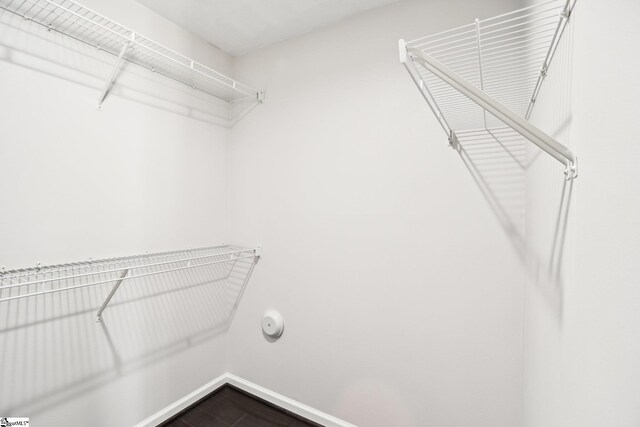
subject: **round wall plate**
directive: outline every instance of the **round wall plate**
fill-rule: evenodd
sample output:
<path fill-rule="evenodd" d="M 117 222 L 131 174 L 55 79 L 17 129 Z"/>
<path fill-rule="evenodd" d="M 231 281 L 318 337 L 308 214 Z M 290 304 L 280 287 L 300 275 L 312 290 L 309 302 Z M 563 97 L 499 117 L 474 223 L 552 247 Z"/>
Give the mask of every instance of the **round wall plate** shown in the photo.
<path fill-rule="evenodd" d="M 266 335 L 272 338 L 277 338 L 281 336 L 283 332 L 284 327 L 284 323 L 282 317 L 280 313 L 271 309 L 264 312 L 262 319 L 262 329 L 265 334 Z"/>

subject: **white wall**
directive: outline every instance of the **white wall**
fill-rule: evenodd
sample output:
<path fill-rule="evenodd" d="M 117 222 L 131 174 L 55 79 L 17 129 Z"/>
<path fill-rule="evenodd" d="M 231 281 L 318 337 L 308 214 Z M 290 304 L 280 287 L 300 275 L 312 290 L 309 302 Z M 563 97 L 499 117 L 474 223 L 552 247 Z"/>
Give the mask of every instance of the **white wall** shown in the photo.
<path fill-rule="evenodd" d="M 100 112 L 96 108 L 98 98 L 115 58 L 7 13 L 3 13 L 2 40 L 2 117 L 3 121 L 2 172 L 8 178 L 1 180 L 3 194 L 10 201 L 1 218 L 2 233 L 11 244 L 1 245 L 0 256 L 8 267 L 49 263 L 170 249 L 191 245 L 201 246 L 225 239 L 226 201 L 226 166 L 225 157 L 227 130 L 211 124 L 218 107 L 208 97 L 141 68 L 127 64 Z M 149 11 L 134 1 L 121 0 L 117 2 L 88 2 L 87 6 L 105 10 L 105 14 L 177 49 L 193 54 L 196 59 L 230 72 L 231 59 L 199 39 Z"/>
<path fill-rule="evenodd" d="M 566 312 L 567 285 L 571 282 L 573 253 L 575 225 L 575 188 L 581 186 L 583 175 L 574 182 L 565 182 L 562 165 L 542 151 L 528 143 L 526 227 L 526 243 L 528 259 L 526 274 L 524 394 L 524 411 L 525 425 L 533 427 L 574 425 L 561 422 L 560 414 L 566 410 L 566 388 L 562 379 L 565 375 L 566 367 L 562 360 L 562 334 Z M 581 15 L 577 12 L 572 18 L 560 44 L 531 116 L 531 121 L 557 140 L 568 146 L 580 155 L 579 145 L 571 138 L 576 119 L 572 110 L 574 25 Z"/>
<path fill-rule="evenodd" d="M 358 425 L 375 426 L 518 426 L 521 422 L 522 330 L 523 276 L 521 263 L 510 241 L 459 158 L 453 151 L 397 58 L 398 38 L 412 39 L 519 7 L 519 1 L 431 1 L 405 2 L 366 13 L 333 26 L 238 58 L 234 75 L 265 89 L 266 103 L 233 128 L 228 164 L 231 233 L 238 243 L 260 242 L 265 249 L 229 333 L 229 369 L 232 373 Z M 275 344 L 264 340 L 259 327 L 261 313 L 271 306 L 283 312 L 285 333 Z"/>
<path fill-rule="evenodd" d="M 563 185 L 560 166 L 542 155 L 528 172 L 527 242 L 537 267 L 527 281 L 525 348 L 525 425 L 533 427 L 602 426 L 630 427 L 640 425 L 640 340 L 640 288 L 638 284 L 640 245 L 640 188 L 634 167 L 640 159 L 640 148 L 634 139 L 640 130 L 637 103 L 640 93 L 635 70 L 639 64 L 636 52 L 640 42 L 637 18 L 640 14 L 640 4 L 633 0 L 622 0 L 615 2 L 579 1 L 572 18 L 573 46 L 564 42 L 559 53 L 559 61 L 553 64 L 532 118 L 535 123 L 573 148 L 579 157 L 579 175 L 570 194 L 566 186 L 564 207 L 560 203 Z M 563 225 L 568 205 L 568 218 Z"/>
<path fill-rule="evenodd" d="M 0 120 L 2 124 L 0 148 L 0 266 L 15 268 L 56 263 L 211 245 L 227 241 L 226 151 L 228 131 L 213 124 L 218 106 L 192 90 L 135 67 L 127 66 L 100 112 L 95 105 L 114 58 L 4 12 L 0 16 Z M 2 304 L 0 320 L 0 416 L 29 416 L 34 425 L 132 425 L 226 371 L 222 334 L 228 317 L 228 289 L 209 285 L 221 272 L 212 270 L 172 275 L 123 285 L 106 312 L 103 324 L 94 323 L 95 313 L 109 290 L 107 286 Z M 152 38 L 227 72 L 231 69 L 231 58 L 130 0 L 94 1 L 86 4 Z"/>
<path fill-rule="evenodd" d="M 0 266 L 15 267 L 207 245 L 227 241 L 264 245 L 264 258 L 257 267 L 226 339 L 230 285 L 180 288 L 184 285 L 214 282 L 220 271 L 136 283 L 121 289 L 99 325 L 92 319 L 108 288 L 95 288 L 55 299 L 30 299 L 3 309 L 0 324 L 0 415 L 30 416 L 35 425 L 130 425 L 199 387 L 225 370 L 359 425 L 506 426 L 638 426 L 640 291 L 637 285 L 639 189 L 632 174 L 640 152 L 633 140 L 637 93 L 635 48 L 640 40 L 634 20 L 640 13 L 637 1 L 618 0 L 614 14 L 604 2 L 580 1 L 572 21 L 573 46 L 563 44 L 536 107 L 532 121 L 578 152 L 581 175 L 571 188 L 562 180 L 561 167 L 545 155 L 536 157 L 527 173 L 526 268 L 458 156 L 447 148 L 443 135 L 397 59 L 397 38 L 409 39 L 516 8 L 520 1 L 410 1 L 379 9 L 235 60 L 129 0 L 92 1 L 86 4 L 178 50 L 266 91 L 267 102 L 240 122 L 231 134 L 216 125 L 219 106 L 197 93 L 133 67 L 126 67 L 101 113 L 94 107 L 113 58 L 0 13 L 0 120 L 3 126 L 0 147 Z M 271 306 L 285 315 L 285 334 L 278 342 L 266 342 L 259 329 L 260 314 Z"/>

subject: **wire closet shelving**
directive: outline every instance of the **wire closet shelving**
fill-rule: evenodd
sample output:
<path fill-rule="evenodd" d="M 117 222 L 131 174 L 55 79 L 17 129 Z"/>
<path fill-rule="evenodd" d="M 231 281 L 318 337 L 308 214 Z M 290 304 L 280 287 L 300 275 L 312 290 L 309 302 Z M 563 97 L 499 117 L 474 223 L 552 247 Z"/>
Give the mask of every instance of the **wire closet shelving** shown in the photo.
<path fill-rule="evenodd" d="M 552 0 L 515 11 L 448 30 L 407 42 L 399 40 L 400 60 L 404 65 L 446 134 L 452 147 L 459 150 L 462 134 L 498 140 L 500 134 L 508 134 L 512 139 L 515 132 L 524 140 L 532 142 L 564 165 L 566 179 L 577 178 L 577 157 L 566 147 L 528 122 L 547 73 L 574 6 L 576 0 Z"/>
<path fill-rule="evenodd" d="M 114 284 L 97 314 L 97 321 L 101 320 L 103 312 L 123 281 L 136 279 L 185 270 L 199 269 L 218 264 L 233 264 L 241 260 L 248 260 L 254 264 L 261 255 L 261 247 L 248 248 L 226 245 L 211 247 L 97 260 L 91 260 L 74 263 L 48 266 L 37 265 L 33 267 L 0 272 L 0 303 L 20 299 L 96 286 Z"/>
<path fill-rule="evenodd" d="M 236 103 L 244 101 L 258 103 L 263 102 L 263 93 L 256 90 L 154 41 L 72 0 L 0 0 L 0 8 L 13 13 L 33 22 L 109 53 L 116 58 L 112 71 L 98 100 L 98 105 L 100 109 L 114 81 L 122 61 L 127 61 L 189 86 L 226 102 L 229 109 Z"/>

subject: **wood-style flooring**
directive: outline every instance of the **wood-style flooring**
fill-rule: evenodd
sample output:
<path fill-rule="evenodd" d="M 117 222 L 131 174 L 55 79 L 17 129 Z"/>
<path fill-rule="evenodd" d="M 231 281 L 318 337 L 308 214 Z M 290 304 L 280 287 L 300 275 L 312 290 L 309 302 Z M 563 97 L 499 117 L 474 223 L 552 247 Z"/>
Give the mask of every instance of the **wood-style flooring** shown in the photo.
<path fill-rule="evenodd" d="M 161 427 L 202 427 L 207 426 L 218 427 L 274 427 L 279 426 L 295 427 L 320 426 L 320 425 L 300 417 L 226 384 L 225 385 L 167 421 Z"/>

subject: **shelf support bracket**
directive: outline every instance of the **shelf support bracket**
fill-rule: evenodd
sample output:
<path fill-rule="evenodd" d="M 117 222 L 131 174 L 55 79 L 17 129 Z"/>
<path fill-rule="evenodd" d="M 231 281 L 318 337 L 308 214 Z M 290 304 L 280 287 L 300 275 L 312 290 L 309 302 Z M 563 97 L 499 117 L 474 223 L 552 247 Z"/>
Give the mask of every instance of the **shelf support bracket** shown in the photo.
<path fill-rule="evenodd" d="M 104 311 L 117 290 L 129 271 L 129 269 L 125 269 L 116 283 L 109 294 L 99 310 L 97 314 L 96 322 L 100 322 L 102 319 L 102 315 L 103 311 Z"/>
<path fill-rule="evenodd" d="M 112 85 L 114 81 L 123 59 L 125 53 L 129 46 L 128 40 L 123 46 L 114 65 L 110 76 L 106 82 L 104 87 L 99 98 L 98 105 L 98 109 L 102 111 L 102 105 L 107 96 Z"/>
<path fill-rule="evenodd" d="M 451 148 L 457 151 L 459 151 L 460 147 L 460 143 L 459 142 L 456 134 L 452 131 L 450 131 L 450 134 L 448 140 L 449 140 L 449 144 Z"/>
<path fill-rule="evenodd" d="M 577 155 L 574 160 L 569 164 L 566 166 L 564 174 L 565 174 L 565 179 L 568 181 L 572 180 L 578 177 L 578 160 Z"/>

